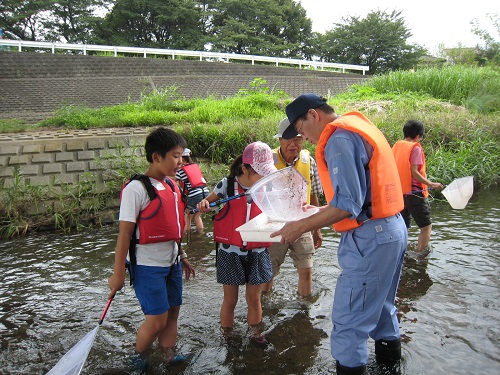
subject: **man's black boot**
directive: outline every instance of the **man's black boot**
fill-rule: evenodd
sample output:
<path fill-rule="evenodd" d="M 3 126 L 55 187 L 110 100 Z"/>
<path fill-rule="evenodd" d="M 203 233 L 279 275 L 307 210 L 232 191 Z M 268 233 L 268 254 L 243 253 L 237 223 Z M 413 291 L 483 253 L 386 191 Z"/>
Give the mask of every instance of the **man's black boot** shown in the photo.
<path fill-rule="evenodd" d="M 336 361 L 336 374 L 339 375 L 365 375 L 366 373 L 366 365 L 364 365 L 356 367 L 347 367 L 340 364 L 339 361 Z"/>
<path fill-rule="evenodd" d="M 394 340 L 375 340 L 375 350 L 376 360 L 382 362 L 393 362 L 397 361 L 401 359 L 401 339 L 396 339 Z"/>

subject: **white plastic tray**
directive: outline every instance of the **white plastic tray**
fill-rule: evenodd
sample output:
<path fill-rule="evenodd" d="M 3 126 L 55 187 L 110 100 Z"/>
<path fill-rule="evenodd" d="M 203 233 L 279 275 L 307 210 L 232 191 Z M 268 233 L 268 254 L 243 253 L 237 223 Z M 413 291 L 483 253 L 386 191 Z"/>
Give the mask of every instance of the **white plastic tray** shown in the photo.
<path fill-rule="evenodd" d="M 268 217 L 265 213 L 261 213 L 253 219 L 237 228 L 235 229 L 239 231 L 243 241 L 252 242 L 281 242 L 281 236 L 271 238 L 270 235 L 279 230 L 286 224 L 282 221 L 270 221 Z M 319 211 L 319 209 L 315 208 L 314 209 L 310 209 L 303 213 L 302 218 L 310 216 Z"/>

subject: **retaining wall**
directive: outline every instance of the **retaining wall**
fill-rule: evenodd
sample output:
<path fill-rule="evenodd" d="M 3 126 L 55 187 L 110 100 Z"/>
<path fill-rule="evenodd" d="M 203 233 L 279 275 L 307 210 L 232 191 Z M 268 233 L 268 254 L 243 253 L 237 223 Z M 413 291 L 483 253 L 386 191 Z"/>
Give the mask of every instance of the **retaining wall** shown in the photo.
<path fill-rule="evenodd" d="M 48 131 L 33 133 L 0 134 L 0 184 L 6 187 L 13 186 L 15 174 L 21 175 L 29 184 L 56 187 L 66 184 L 75 184 L 81 181 L 90 179 L 99 185 L 110 179 L 114 169 L 119 164 L 123 165 L 132 154 L 144 156 L 143 146 L 149 130 L 145 128 L 127 128 L 125 129 L 102 129 L 79 131 Z"/>
<path fill-rule="evenodd" d="M 315 92 L 322 95 L 334 95 L 344 91 L 351 85 L 365 81 L 368 76 L 262 65 L 154 58 L 87 56 L 82 55 L 0 51 L 0 119 L 22 119 L 28 122 L 36 122 L 53 115 L 55 110 L 64 105 L 84 105 L 95 108 L 122 103 L 128 100 L 138 100 L 144 91 L 176 86 L 178 95 L 188 98 L 213 96 L 218 98 L 235 95 L 241 88 L 247 88 L 255 78 L 266 79 L 270 88 L 282 90 L 294 97 L 306 92 Z M 112 160 L 119 161 L 137 150 L 136 145 L 144 145 L 147 129 L 122 128 L 75 131 L 54 131 L 14 134 L 0 134 L 0 185 L 12 184 L 17 171 L 33 185 L 58 186 L 64 184 L 74 184 L 90 175 L 100 183 L 106 181 L 107 175 L 113 168 Z"/>
<path fill-rule="evenodd" d="M 33 123 L 53 115 L 55 110 L 65 105 L 83 105 L 95 108 L 123 103 L 128 100 L 137 101 L 143 92 L 175 86 L 180 97 L 190 98 L 214 96 L 219 98 L 233 96 L 242 88 L 249 88 L 252 81 L 256 78 L 261 78 L 266 80 L 270 88 L 284 91 L 292 97 L 297 96 L 305 92 L 315 92 L 321 95 L 333 95 L 345 91 L 350 85 L 365 81 L 369 77 L 358 74 L 349 74 L 264 65 L 185 60 L 175 60 L 164 58 L 118 57 L 22 52 L 0 52 L 0 118 L 18 118 Z"/>

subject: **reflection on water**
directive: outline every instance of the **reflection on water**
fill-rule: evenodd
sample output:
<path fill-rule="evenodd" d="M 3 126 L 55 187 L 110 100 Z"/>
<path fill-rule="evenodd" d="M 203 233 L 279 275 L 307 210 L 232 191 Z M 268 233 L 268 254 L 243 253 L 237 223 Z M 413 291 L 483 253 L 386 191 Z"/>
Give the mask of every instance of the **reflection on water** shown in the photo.
<path fill-rule="evenodd" d="M 426 261 L 418 261 L 410 257 L 406 259 L 398 296 L 399 315 L 403 342 L 402 374 L 500 374 L 499 259 L 500 209 L 497 198 L 500 188 L 477 192 L 466 209 L 461 211 L 452 210 L 446 202 L 433 202 L 433 250 Z M 215 281 L 214 244 L 209 236 L 193 234 L 187 251 L 197 273 L 196 278 L 185 283 L 184 305 L 181 309 L 178 350 L 189 355 L 189 362 L 165 369 L 158 356 L 153 355 L 153 365 L 148 374 L 313 374 L 334 374 L 334 361 L 330 355 L 329 335 L 331 328 L 330 314 L 336 278 L 340 271 L 336 256 L 338 237 L 326 228 L 324 245 L 315 255 L 313 296 L 305 300 L 295 294 L 297 277 L 291 261 L 287 260 L 276 280 L 274 293 L 263 298 L 264 321 L 271 346 L 262 349 L 249 342 L 246 331 L 246 307 L 242 292 L 236 311 L 236 327 L 231 337 L 222 335 L 218 322 L 223 289 Z M 0 242 L 2 269 L 0 276 L 0 374 L 44 374 L 87 333 L 96 327 L 108 293 L 107 280 L 112 268 L 117 227 L 106 228 L 70 235 L 47 233 Z M 143 318 L 132 289 L 127 285 L 125 291 L 118 294 L 113 302 L 87 360 L 82 374 L 129 374 L 125 360 L 133 351 L 136 330 Z M 373 359 L 373 343 L 370 344 L 369 374 L 381 374 Z M 409 239 L 416 242 L 417 230 L 412 228 Z M 211 224 L 207 215 L 206 228 L 210 231 Z"/>

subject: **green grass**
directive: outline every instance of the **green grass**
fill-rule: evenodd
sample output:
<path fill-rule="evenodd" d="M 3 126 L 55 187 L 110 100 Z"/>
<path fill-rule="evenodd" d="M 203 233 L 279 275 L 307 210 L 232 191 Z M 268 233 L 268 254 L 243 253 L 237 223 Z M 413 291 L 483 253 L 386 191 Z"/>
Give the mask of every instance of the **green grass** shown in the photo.
<path fill-rule="evenodd" d="M 403 94 L 411 92 L 421 94 L 427 94 L 434 98 L 448 101 L 453 104 L 465 106 L 474 111 L 483 113 L 498 111 L 500 104 L 500 74 L 497 69 L 460 66 L 448 66 L 450 67 L 423 69 L 415 71 L 398 71 L 374 77 L 368 85 L 374 88 L 379 93 L 390 93 Z"/>
<path fill-rule="evenodd" d="M 492 69 L 453 67 L 454 68 L 420 70 L 415 72 L 397 72 L 375 77 L 362 86 L 354 86 L 346 93 L 328 99 L 339 114 L 355 110 L 362 112 L 383 132 L 391 145 L 403 137 L 402 126 L 410 119 L 420 119 L 426 126 L 426 136 L 422 143 L 427 159 L 427 169 L 430 179 L 447 184 L 459 177 L 474 175 L 476 188 L 486 188 L 500 181 L 500 154 L 499 75 Z M 128 102 L 120 105 L 97 109 L 69 106 L 60 109 L 55 116 L 34 126 L 28 126 L 17 120 L 0 120 L 0 133 L 58 127 L 84 129 L 97 127 L 170 126 L 184 136 L 194 156 L 200 159 L 202 171 L 211 187 L 228 173 L 229 165 L 248 143 L 257 140 L 265 142 L 274 148 L 279 144 L 273 137 L 279 122 L 285 115 L 285 106 L 293 99 L 281 92 L 272 90 L 263 79 L 256 79 L 249 88 L 243 89 L 234 97 L 223 99 L 210 98 L 187 100 L 180 99 L 174 87 L 143 95 L 139 103 Z M 99 215 L 109 199 L 116 199 L 118 191 L 127 177 L 146 168 L 145 160 L 137 151 L 131 157 L 119 158 L 109 170 L 112 178 L 103 191 L 97 191 L 91 178 L 56 195 L 26 183 L 21 176 L 16 176 L 12 187 L 0 187 L 0 213 L 4 219 L 0 225 L 0 238 L 24 233 L 30 228 L 51 222 L 54 227 L 64 230 L 81 226 L 86 222 L 99 222 Z M 315 146 L 305 141 L 304 147 L 314 154 Z M 35 208 L 39 215 L 32 215 Z M 53 201 L 47 203 L 47 196 Z"/>

